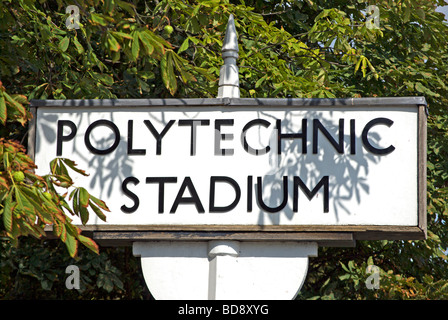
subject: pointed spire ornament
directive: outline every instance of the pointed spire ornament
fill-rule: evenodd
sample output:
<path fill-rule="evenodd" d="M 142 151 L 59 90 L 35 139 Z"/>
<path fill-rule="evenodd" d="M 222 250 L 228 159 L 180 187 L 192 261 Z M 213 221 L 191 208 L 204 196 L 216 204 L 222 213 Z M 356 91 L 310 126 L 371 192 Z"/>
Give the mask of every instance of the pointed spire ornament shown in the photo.
<path fill-rule="evenodd" d="M 237 66 L 236 61 L 238 58 L 238 45 L 237 34 L 235 26 L 234 19 L 232 13 L 229 17 L 222 49 L 222 56 L 224 60 L 224 63 L 220 70 L 220 75 L 218 93 L 218 98 L 240 98 L 239 81 L 239 70 Z"/>

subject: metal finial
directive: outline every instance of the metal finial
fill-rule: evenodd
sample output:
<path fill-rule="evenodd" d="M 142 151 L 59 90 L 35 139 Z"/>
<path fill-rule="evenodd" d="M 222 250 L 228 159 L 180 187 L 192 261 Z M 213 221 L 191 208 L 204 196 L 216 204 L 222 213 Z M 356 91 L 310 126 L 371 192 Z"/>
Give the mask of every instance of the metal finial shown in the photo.
<path fill-rule="evenodd" d="M 238 45 L 237 34 L 234 21 L 234 16 L 231 14 L 229 17 L 228 23 L 227 25 L 225 37 L 223 43 L 222 51 L 223 53 L 228 51 L 237 53 L 239 50 Z M 238 56 L 238 54 L 236 54 L 236 59 Z"/>
<path fill-rule="evenodd" d="M 229 17 L 222 49 L 222 56 L 224 60 L 224 63 L 220 70 L 220 76 L 218 94 L 218 98 L 222 98 L 226 97 L 231 98 L 240 98 L 239 83 L 239 72 L 238 68 L 236 64 L 236 60 L 238 57 L 238 45 L 237 34 L 235 26 L 234 19 L 232 13 Z"/>

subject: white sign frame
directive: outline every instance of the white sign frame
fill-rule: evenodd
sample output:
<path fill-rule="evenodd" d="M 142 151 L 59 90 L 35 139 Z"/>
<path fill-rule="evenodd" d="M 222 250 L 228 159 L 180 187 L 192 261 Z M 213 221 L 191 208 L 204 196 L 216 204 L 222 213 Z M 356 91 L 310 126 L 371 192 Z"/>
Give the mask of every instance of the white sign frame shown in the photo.
<path fill-rule="evenodd" d="M 138 240 L 293 240 L 316 241 L 321 245 L 350 245 L 356 240 L 398 239 L 415 240 L 426 238 L 426 129 L 427 107 L 425 99 L 420 97 L 394 98 L 322 99 L 242 99 L 238 98 L 198 99 L 129 99 L 107 100 L 31 100 L 31 107 L 34 117 L 30 127 L 29 152 L 44 174 L 50 160 L 57 156 L 66 157 L 76 162 L 94 178 L 101 170 L 94 172 L 84 166 L 93 159 L 87 154 L 99 153 L 95 157 L 112 157 L 116 149 L 128 149 L 121 153 L 123 160 L 149 158 L 156 162 L 161 175 L 141 173 L 138 164 L 127 168 L 135 179 L 121 185 L 121 192 L 128 191 L 123 204 L 128 216 L 136 215 L 134 194 L 142 203 L 145 198 L 135 190 L 138 184 L 153 192 L 159 191 L 158 201 L 151 201 L 158 209 L 154 222 L 132 220 L 124 222 L 114 219 L 117 208 L 107 215 L 113 222 L 103 223 L 94 219 L 82 228 L 93 233 L 93 237 L 100 242 L 126 244 Z M 295 192 L 288 205 L 272 214 L 258 215 L 257 220 L 244 218 L 244 210 L 262 206 L 264 197 L 255 199 L 261 190 L 259 176 L 247 172 L 259 165 L 264 169 L 261 159 L 283 165 L 271 175 L 288 173 L 287 156 L 283 151 L 275 152 L 274 147 L 297 142 L 297 153 L 301 153 L 304 159 L 300 164 L 297 157 L 293 161 L 308 171 L 326 171 L 311 165 L 316 159 L 331 158 L 336 162 L 357 158 L 355 166 L 335 166 L 318 178 L 302 180 L 298 174 L 284 179 L 282 187 L 293 184 Z M 348 196 L 375 207 L 374 211 L 385 217 L 380 224 L 371 215 L 355 220 L 363 213 L 353 214 L 344 202 L 335 203 L 333 190 L 337 188 L 336 178 L 331 176 L 332 169 L 339 172 L 339 179 L 348 179 L 347 170 L 362 170 L 355 188 L 336 195 L 341 199 Z M 319 203 L 322 212 L 305 215 L 299 223 L 294 219 L 298 214 L 298 197 L 309 197 L 299 203 Z M 390 197 L 381 207 L 377 197 L 369 201 L 369 194 L 382 189 L 386 197 L 393 189 L 398 191 L 397 199 L 408 198 L 394 206 Z M 277 128 L 274 140 L 266 138 L 258 145 L 250 135 L 256 132 L 267 131 Z M 104 131 L 116 138 L 105 147 L 94 146 L 95 137 Z M 207 194 L 195 197 L 190 193 L 202 188 L 193 183 L 200 177 L 210 182 Z M 233 189 L 230 198 L 218 205 L 217 186 Z M 229 215 L 230 204 L 234 199 L 239 188 L 238 207 L 233 207 L 233 216 L 220 223 L 216 216 Z M 380 188 L 376 186 L 384 177 L 369 185 L 368 174 L 375 176 L 383 174 L 391 179 Z M 399 157 L 390 163 L 392 172 L 385 172 L 386 164 L 376 171 L 374 166 L 382 160 L 384 164 L 393 155 Z M 217 163 L 218 168 L 231 167 L 226 170 L 207 169 L 204 164 L 207 159 Z M 144 131 L 145 139 L 153 139 L 155 143 L 144 147 L 139 137 Z M 379 145 L 375 141 L 375 128 L 385 135 Z M 182 175 L 191 165 L 191 159 L 200 164 L 190 173 Z M 237 179 L 231 175 L 237 168 L 238 161 L 243 164 Z M 401 143 L 407 144 L 407 156 L 400 155 Z M 393 213 L 401 208 L 408 208 L 393 221 Z M 319 224 L 325 215 L 338 218 Z M 171 148 L 177 139 L 183 139 L 177 150 Z M 163 117 L 164 125 L 149 121 Z M 267 209 L 283 206 L 277 202 L 277 205 L 265 205 Z M 401 174 L 402 179 L 393 179 L 392 174 Z M 175 163 L 180 161 L 183 167 L 175 169 Z M 302 211 L 317 212 L 311 206 Z M 289 119 L 294 127 L 283 126 Z M 150 112 L 154 117 L 141 117 L 142 112 L 146 115 Z M 155 156 L 159 151 L 161 159 L 158 163 Z M 215 215 L 209 212 L 210 208 L 215 208 Z M 85 117 L 70 117 L 79 113 Z M 52 140 L 49 148 L 45 140 Z M 321 148 L 329 151 L 321 155 Z M 176 191 L 168 192 L 176 184 Z M 72 133 L 73 129 L 83 140 Z M 254 117 L 255 112 L 264 116 Z M 301 135 L 305 126 L 306 136 Z M 84 122 L 72 120 L 84 118 Z M 173 196 L 178 203 L 174 207 Z M 77 153 L 72 153 L 76 144 Z M 390 141 L 392 135 L 398 139 Z M 180 219 L 182 212 L 186 218 Z"/>

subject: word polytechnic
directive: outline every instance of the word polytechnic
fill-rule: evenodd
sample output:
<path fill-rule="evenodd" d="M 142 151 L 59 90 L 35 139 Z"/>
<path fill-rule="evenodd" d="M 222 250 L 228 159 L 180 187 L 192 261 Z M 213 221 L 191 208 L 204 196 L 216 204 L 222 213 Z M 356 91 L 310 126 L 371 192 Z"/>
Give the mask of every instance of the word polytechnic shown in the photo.
<path fill-rule="evenodd" d="M 295 123 L 291 125 L 291 119 L 255 118 L 239 122 L 237 117 L 189 119 L 170 119 L 166 117 L 163 121 L 143 117 L 139 119 L 120 119 L 119 123 L 113 120 L 99 119 L 92 122 L 82 129 L 73 120 L 60 118 L 57 122 L 56 137 L 56 156 L 63 156 L 64 150 L 81 138 L 83 146 L 89 153 L 98 157 L 114 155 L 117 151 L 121 153 L 121 158 L 148 157 L 148 168 L 153 166 L 152 159 L 178 158 L 178 165 L 182 166 L 186 158 L 197 159 L 200 166 L 208 165 L 213 166 L 214 159 L 241 158 L 241 161 L 252 161 L 256 157 L 273 156 L 281 157 L 291 153 L 296 157 L 302 157 L 309 154 L 319 156 L 325 148 L 325 158 L 340 155 L 354 156 L 363 151 L 375 156 L 387 156 L 395 151 L 395 146 L 391 144 L 381 147 L 371 141 L 371 131 L 379 126 L 389 128 L 393 126 L 394 121 L 386 117 L 376 117 L 361 123 L 355 119 L 338 118 L 333 122 L 316 118 L 294 118 Z M 292 200 L 292 212 L 298 212 L 299 205 L 299 193 L 303 193 L 310 201 L 322 193 L 322 212 L 329 213 L 330 193 L 330 175 L 324 175 L 315 178 L 313 186 L 299 175 L 284 175 L 280 177 L 281 194 L 275 207 L 266 203 L 263 197 L 264 181 L 270 177 L 246 174 L 243 181 L 219 173 L 208 177 L 208 213 L 223 213 L 233 211 L 240 202 L 244 194 L 246 211 L 251 213 L 255 204 L 264 212 L 275 213 L 285 210 L 291 194 Z M 128 215 L 139 210 L 140 198 L 134 190 L 138 184 L 156 185 L 157 214 L 176 214 L 179 208 L 186 205 L 194 207 L 197 213 L 202 214 L 206 212 L 203 195 L 199 194 L 194 182 L 195 178 L 189 174 L 189 166 L 184 166 L 186 176 L 180 177 L 169 174 L 169 170 L 163 175 L 139 176 L 126 176 L 121 183 L 121 191 L 128 199 L 127 204 L 122 204 L 120 210 Z M 217 204 L 219 184 L 225 184 L 227 193 L 231 192 L 233 197 L 228 198 L 227 203 Z M 165 208 L 165 194 L 167 189 L 175 190 L 175 196 L 168 211 Z M 256 142 L 253 136 L 260 137 L 261 130 L 269 134 L 264 143 Z M 152 148 L 144 147 L 142 141 L 151 142 Z M 101 141 L 108 140 L 107 144 L 97 145 Z M 236 161 L 229 161 L 230 165 L 235 165 Z M 163 172 L 156 168 L 151 172 Z M 125 148 L 119 148 L 120 144 L 124 144 Z M 105 139 L 103 131 L 108 132 Z M 207 157 L 204 162 L 200 157 Z"/>

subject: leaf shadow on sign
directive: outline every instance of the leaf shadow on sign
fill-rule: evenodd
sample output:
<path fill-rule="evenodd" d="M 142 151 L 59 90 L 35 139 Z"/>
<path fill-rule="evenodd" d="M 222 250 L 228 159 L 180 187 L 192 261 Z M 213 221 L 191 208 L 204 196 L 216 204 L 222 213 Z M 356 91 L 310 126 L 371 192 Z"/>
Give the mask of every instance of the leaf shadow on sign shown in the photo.
<path fill-rule="evenodd" d="M 277 150 L 271 150 L 269 157 L 271 170 L 262 177 L 262 199 L 265 205 L 271 208 L 279 207 L 284 200 L 283 179 L 287 176 L 288 196 L 287 204 L 278 212 L 264 214 L 260 209 L 259 216 L 259 225 L 263 225 L 269 222 L 275 225 L 281 224 L 283 217 L 291 221 L 295 215 L 308 214 L 301 209 L 301 203 L 316 202 L 323 207 L 319 213 L 323 213 L 324 191 L 322 186 L 311 199 L 298 187 L 297 198 L 297 213 L 293 209 L 294 200 L 293 193 L 294 177 L 299 177 L 311 192 L 316 187 L 324 176 L 329 176 L 329 210 L 327 214 L 334 214 L 335 221 L 339 223 L 341 214 L 351 215 L 356 213 L 350 211 L 346 204 L 354 200 L 359 204 L 364 196 L 369 195 L 370 187 L 367 178 L 369 174 L 369 165 L 378 163 L 382 158 L 364 150 L 357 129 L 355 154 L 350 154 L 350 115 L 344 116 L 343 153 L 339 153 L 324 135 L 319 130 L 318 134 L 317 153 L 313 154 L 313 119 L 317 119 L 337 142 L 339 135 L 339 119 L 333 120 L 323 117 L 323 112 L 310 109 L 300 116 L 292 111 L 288 111 L 281 123 L 281 133 L 286 134 L 303 132 L 300 125 L 303 117 L 307 119 L 307 142 L 306 153 L 302 152 L 302 139 L 281 139 L 281 151 L 278 156 Z M 378 144 L 381 138 L 377 133 L 371 133 L 368 140 L 373 144 Z M 272 130 L 271 142 L 277 140 L 277 130 Z M 260 207 L 257 191 L 259 186 L 255 180 L 255 191 L 258 207 Z M 270 114 L 263 114 L 265 118 Z M 330 109 L 329 114 L 333 116 Z M 277 145 L 275 142 L 270 145 Z"/>
<path fill-rule="evenodd" d="M 84 187 L 93 189 L 100 194 L 93 194 L 100 198 L 109 197 L 114 189 L 121 188 L 121 182 L 124 178 L 132 175 L 132 167 L 133 160 L 127 156 L 127 144 L 121 142 L 127 140 L 121 134 L 117 138 L 114 132 L 108 129 L 107 133 L 98 135 L 96 133 L 96 129 L 89 135 L 89 139 L 93 147 L 98 150 L 106 150 L 111 147 L 116 139 L 120 141 L 115 149 L 108 154 L 92 156 L 92 153 L 85 148 L 84 137 L 86 128 L 85 123 L 90 124 L 99 119 L 97 117 L 93 118 L 89 113 L 70 108 L 63 111 L 72 115 L 68 119 L 74 123 L 77 129 L 76 137 L 69 141 L 63 142 L 62 155 L 58 157 L 68 158 L 75 161 L 81 169 L 85 170 L 89 176 L 89 185 Z M 51 145 L 55 144 L 57 133 L 57 125 L 54 124 L 59 120 L 63 120 L 62 116 L 57 116 L 49 110 L 48 113 L 43 113 L 39 119 L 39 124 L 41 133 L 41 138 Z M 114 116 L 112 112 L 108 115 L 109 112 L 103 113 L 104 117 L 114 123 Z M 45 152 L 41 147 L 41 143 L 36 143 L 36 153 Z M 82 163 L 87 164 L 87 168 L 82 167 Z M 64 132 L 63 135 L 67 136 L 70 132 Z M 107 189 L 102 187 L 107 185 Z M 75 182 L 77 177 L 74 176 Z"/>
<path fill-rule="evenodd" d="M 108 186 L 108 188 L 101 188 L 101 192 L 100 196 L 104 196 L 103 192 L 107 192 L 107 197 L 110 197 L 113 190 L 121 188 L 121 182 L 127 177 L 132 175 L 132 160 L 127 155 L 127 149 L 126 144 L 119 143 L 116 150 L 113 152 L 113 156 L 100 156 L 92 157 L 89 163 L 89 168 L 92 168 L 94 172 L 90 181 L 90 187 L 94 188 L 97 184 L 101 186 Z M 104 137 L 96 141 L 95 142 L 96 148 L 103 150 L 109 148 L 115 139 L 115 135 L 111 135 L 108 137 Z M 124 137 L 120 136 L 120 141 L 125 141 Z"/>

